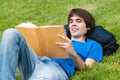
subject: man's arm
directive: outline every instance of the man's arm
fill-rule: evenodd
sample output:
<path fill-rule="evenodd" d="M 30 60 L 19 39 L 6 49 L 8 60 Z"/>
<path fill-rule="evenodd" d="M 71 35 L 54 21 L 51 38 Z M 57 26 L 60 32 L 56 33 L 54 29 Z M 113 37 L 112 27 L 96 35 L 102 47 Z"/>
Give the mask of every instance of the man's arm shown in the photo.
<path fill-rule="evenodd" d="M 83 70 L 87 67 L 92 67 L 93 65 L 96 61 L 94 59 L 90 58 L 86 59 L 85 63 L 83 60 L 82 62 L 82 60 L 79 56 L 75 51 L 72 46 L 71 41 L 71 40 L 64 36 L 60 35 L 58 36 L 60 37 L 65 40 L 66 40 L 66 43 L 62 43 L 58 42 L 56 44 L 60 47 L 66 49 L 66 50 L 69 54 L 73 56 L 73 59 L 78 69 Z"/>
<path fill-rule="evenodd" d="M 90 67 L 91 68 L 96 61 L 95 60 L 91 58 L 87 58 L 85 62 L 83 62 L 79 56 L 79 54 L 78 56 L 76 52 L 72 53 L 74 54 L 73 57 L 73 59 L 76 65 L 79 70 L 84 70 L 86 67 Z"/>

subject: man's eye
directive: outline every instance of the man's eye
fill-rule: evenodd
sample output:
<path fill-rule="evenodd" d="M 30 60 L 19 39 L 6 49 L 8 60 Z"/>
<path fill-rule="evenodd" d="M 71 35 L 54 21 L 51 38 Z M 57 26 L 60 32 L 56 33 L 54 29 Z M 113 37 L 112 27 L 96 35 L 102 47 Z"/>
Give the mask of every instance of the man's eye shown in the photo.
<path fill-rule="evenodd" d="M 74 20 L 70 20 L 69 23 L 72 23 L 73 21 Z"/>
<path fill-rule="evenodd" d="M 80 23 L 83 21 L 80 19 L 78 19 L 77 22 Z"/>

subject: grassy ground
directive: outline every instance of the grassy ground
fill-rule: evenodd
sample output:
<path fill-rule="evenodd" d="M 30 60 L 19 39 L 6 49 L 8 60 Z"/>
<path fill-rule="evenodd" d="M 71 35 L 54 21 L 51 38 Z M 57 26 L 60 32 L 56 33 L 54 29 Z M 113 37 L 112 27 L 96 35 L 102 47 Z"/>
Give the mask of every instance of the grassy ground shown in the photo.
<path fill-rule="evenodd" d="M 83 8 L 87 10 L 91 13 L 92 13 L 96 20 L 96 25 L 101 25 L 108 30 L 115 34 L 117 40 L 120 45 L 120 42 L 120 20 L 120 0 L 73 0 L 75 1 L 71 0 L 0 0 L 0 36 L 1 36 L 4 30 L 8 28 L 13 28 L 20 23 L 29 21 L 39 26 L 42 25 L 63 25 L 67 23 L 67 18 L 69 11 L 73 8 L 78 7 Z M 102 62 L 100 63 L 96 63 L 93 69 L 87 69 L 84 71 L 76 71 L 74 75 L 74 76 L 71 77 L 71 80 L 120 80 L 120 47 L 117 52 L 113 55 L 108 57 L 104 57 Z M 17 80 L 21 80 L 18 75 L 17 73 Z"/>

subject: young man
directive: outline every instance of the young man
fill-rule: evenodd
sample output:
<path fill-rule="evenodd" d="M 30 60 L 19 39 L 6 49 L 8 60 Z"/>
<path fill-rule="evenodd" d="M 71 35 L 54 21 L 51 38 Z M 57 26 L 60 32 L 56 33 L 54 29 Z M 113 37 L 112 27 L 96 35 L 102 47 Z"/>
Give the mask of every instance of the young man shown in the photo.
<path fill-rule="evenodd" d="M 21 34 L 15 29 L 9 29 L 4 32 L 2 38 L 0 46 L 0 80 L 15 80 L 16 69 L 18 66 L 19 71 L 21 75 L 24 80 L 69 80 L 72 75 L 73 75 L 75 68 L 78 68 L 79 70 L 83 70 L 87 67 L 92 67 L 95 62 L 98 62 L 102 60 L 102 48 L 100 44 L 94 41 L 87 38 L 88 34 L 91 32 L 95 25 L 95 21 L 93 17 L 90 13 L 83 9 L 77 8 L 73 9 L 72 9 L 68 17 L 69 30 L 70 30 L 71 35 L 71 39 L 69 39 L 65 36 L 60 35 L 58 36 L 66 41 L 66 43 L 56 42 L 56 45 L 58 45 L 58 47 L 63 48 L 68 52 L 69 56 L 70 57 L 66 59 L 62 58 L 63 59 L 56 58 L 52 58 L 36 56 L 36 55 L 32 49 L 28 46 L 25 40 Z"/>

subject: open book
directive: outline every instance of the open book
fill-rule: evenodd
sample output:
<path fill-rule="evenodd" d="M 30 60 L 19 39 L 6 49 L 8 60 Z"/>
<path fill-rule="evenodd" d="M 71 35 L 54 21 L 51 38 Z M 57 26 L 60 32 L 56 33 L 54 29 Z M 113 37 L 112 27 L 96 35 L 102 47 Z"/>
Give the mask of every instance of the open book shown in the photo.
<path fill-rule="evenodd" d="M 61 48 L 56 45 L 56 42 L 65 42 L 64 40 L 58 37 L 58 33 L 59 34 L 65 35 L 64 27 L 62 26 L 57 26 L 59 25 L 53 26 L 47 26 L 31 27 L 27 26 L 27 27 L 20 25 L 16 26 L 16 29 L 18 29 L 24 37 L 25 38 L 27 42 L 30 46 L 37 54 L 39 56 L 45 56 L 57 58 L 68 58 L 68 54 L 65 49 Z"/>

